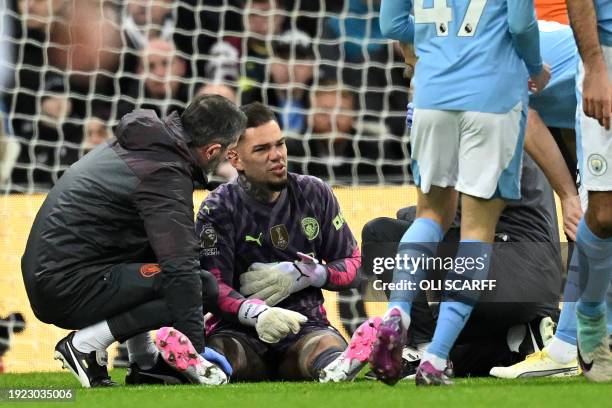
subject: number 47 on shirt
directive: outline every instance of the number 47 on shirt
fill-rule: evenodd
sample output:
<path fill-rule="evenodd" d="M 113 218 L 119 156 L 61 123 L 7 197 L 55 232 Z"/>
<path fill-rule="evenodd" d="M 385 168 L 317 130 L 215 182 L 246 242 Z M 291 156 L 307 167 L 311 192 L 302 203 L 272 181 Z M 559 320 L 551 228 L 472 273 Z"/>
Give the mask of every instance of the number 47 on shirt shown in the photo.
<path fill-rule="evenodd" d="M 435 24 L 436 30 L 438 36 L 448 36 L 449 32 L 449 25 L 453 18 L 452 8 L 447 6 L 447 0 L 434 0 L 433 7 L 427 8 L 423 6 L 424 0 L 415 0 L 414 5 L 414 16 L 416 24 Z M 470 0 L 465 16 L 459 28 L 458 37 L 473 37 L 484 10 L 487 0 Z"/>

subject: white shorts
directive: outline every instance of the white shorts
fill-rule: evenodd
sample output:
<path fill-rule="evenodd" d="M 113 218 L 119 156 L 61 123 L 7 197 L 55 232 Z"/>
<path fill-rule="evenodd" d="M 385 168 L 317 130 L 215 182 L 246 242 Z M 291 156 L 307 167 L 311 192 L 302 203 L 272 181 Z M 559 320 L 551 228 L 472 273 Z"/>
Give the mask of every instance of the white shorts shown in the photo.
<path fill-rule="evenodd" d="M 579 62 L 576 84 L 577 90 L 576 132 L 577 140 L 577 155 L 579 164 L 581 184 L 588 191 L 612 191 L 612 130 L 608 131 L 603 127 L 599 125 L 597 120 L 587 117 L 584 113 L 582 103 L 582 85 L 584 77 L 584 70 L 582 62 Z M 607 67 L 608 77 L 612 79 L 612 47 L 602 46 L 603 54 Z"/>
<path fill-rule="evenodd" d="M 424 193 L 428 193 L 432 185 L 440 187 L 454 187 L 457 191 L 473 196 L 488 199 L 498 197 L 506 199 L 520 199 L 520 184 L 522 160 L 522 153 L 527 114 L 527 105 L 520 102 L 510 111 L 502 114 L 491 113 L 418 109 L 414 109 L 413 124 L 410 138 L 412 151 L 412 169 L 415 183 Z"/>

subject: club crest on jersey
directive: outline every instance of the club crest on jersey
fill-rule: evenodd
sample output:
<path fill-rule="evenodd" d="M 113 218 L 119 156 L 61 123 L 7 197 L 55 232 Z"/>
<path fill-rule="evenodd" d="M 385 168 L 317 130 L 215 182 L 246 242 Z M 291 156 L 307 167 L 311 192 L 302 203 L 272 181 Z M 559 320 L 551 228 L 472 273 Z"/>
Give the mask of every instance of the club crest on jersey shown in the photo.
<path fill-rule="evenodd" d="M 216 232 L 212 225 L 208 224 L 204 226 L 200 235 L 201 245 L 202 248 L 212 248 L 216 246 L 218 239 L 218 237 Z"/>
<path fill-rule="evenodd" d="M 271 240 L 274 246 L 278 249 L 285 250 L 288 246 L 288 241 L 289 239 L 288 232 L 284 224 L 280 224 L 275 226 L 270 229 L 270 234 Z"/>
<path fill-rule="evenodd" d="M 588 159 L 588 166 L 589 170 L 592 174 L 596 176 L 600 176 L 606 173 L 607 169 L 607 163 L 604 157 L 598 154 L 591 154 Z"/>
<path fill-rule="evenodd" d="M 306 217 L 301 220 L 301 225 L 302 231 L 309 241 L 314 240 L 319 234 L 320 229 L 318 221 L 314 218 L 310 217 Z"/>

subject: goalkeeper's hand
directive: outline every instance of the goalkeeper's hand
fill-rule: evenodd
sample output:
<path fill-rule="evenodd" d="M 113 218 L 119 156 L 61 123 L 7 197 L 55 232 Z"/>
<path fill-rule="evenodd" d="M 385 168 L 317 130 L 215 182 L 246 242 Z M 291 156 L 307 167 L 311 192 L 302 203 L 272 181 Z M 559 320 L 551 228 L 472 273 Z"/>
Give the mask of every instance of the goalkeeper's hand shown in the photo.
<path fill-rule="evenodd" d="M 297 334 L 301 328 L 301 324 L 305 323 L 308 319 L 303 315 L 299 313 L 285 309 L 274 307 L 270 307 L 261 301 L 256 299 L 251 299 L 243 302 L 239 310 L 238 318 L 241 323 L 255 328 L 259 338 L 266 343 L 277 343 L 291 333 Z"/>
<path fill-rule="evenodd" d="M 325 267 L 319 264 L 317 260 L 305 254 L 298 253 L 303 262 L 258 263 L 254 263 L 249 267 L 248 271 L 240 276 L 240 293 L 251 298 L 261 299 L 271 306 L 273 306 L 285 299 L 290 295 L 310 286 L 321 287 L 324 285 L 327 279 L 327 271 Z"/>

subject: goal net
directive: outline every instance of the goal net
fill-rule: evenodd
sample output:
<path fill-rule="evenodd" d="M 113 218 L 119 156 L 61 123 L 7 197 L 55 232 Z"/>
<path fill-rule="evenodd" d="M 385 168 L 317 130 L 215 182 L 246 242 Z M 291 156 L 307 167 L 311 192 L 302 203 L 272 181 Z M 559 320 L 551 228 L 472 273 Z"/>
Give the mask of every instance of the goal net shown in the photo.
<path fill-rule="evenodd" d="M 2 12 L 0 36 L 0 108 L 4 122 L 0 176 L 4 191 L 19 192 L 47 191 L 67 167 L 96 145 L 112 135 L 113 128 L 124 114 L 136 108 L 155 109 L 161 117 L 182 109 L 197 93 L 219 93 L 241 104 L 260 101 L 273 108 L 288 139 L 290 170 L 315 175 L 336 185 L 407 183 L 408 179 L 408 155 L 404 124 L 408 92 L 405 64 L 399 46 L 381 36 L 379 25 L 379 2 L 359 0 L 332 1 L 278 0 L 108 0 L 0 0 Z M 218 181 L 231 176 L 233 172 L 221 168 L 217 173 Z"/>

